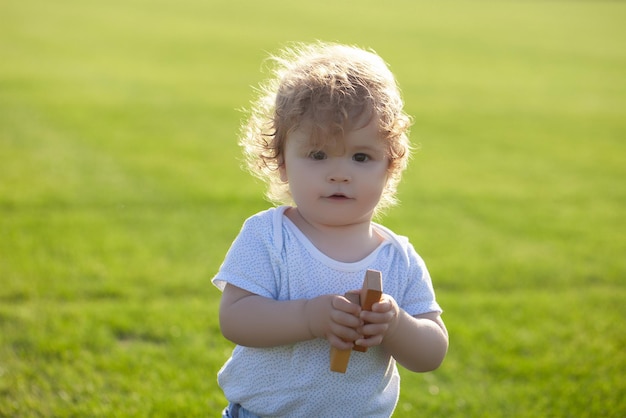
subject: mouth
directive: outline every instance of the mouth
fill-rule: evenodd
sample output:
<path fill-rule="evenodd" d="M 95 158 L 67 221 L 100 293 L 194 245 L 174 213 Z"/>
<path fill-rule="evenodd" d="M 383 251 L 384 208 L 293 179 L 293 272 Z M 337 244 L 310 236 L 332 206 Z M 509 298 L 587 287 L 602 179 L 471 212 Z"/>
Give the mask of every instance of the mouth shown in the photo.
<path fill-rule="evenodd" d="M 325 198 L 332 200 L 346 200 L 350 199 L 349 197 L 342 193 L 335 193 L 333 194 L 328 196 Z"/>

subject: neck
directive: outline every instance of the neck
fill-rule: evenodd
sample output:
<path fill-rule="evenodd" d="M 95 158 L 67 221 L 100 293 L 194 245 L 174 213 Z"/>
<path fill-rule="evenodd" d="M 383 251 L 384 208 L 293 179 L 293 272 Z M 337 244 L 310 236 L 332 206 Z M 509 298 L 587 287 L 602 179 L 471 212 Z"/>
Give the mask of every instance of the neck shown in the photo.
<path fill-rule="evenodd" d="M 339 225 L 328 225 L 312 223 L 307 220 L 295 207 L 286 212 L 286 215 L 316 247 L 324 254 L 338 261 L 345 262 L 355 262 L 359 261 L 367 256 L 379 246 L 383 239 L 372 227 L 371 219 L 363 220 L 349 224 Z"/>

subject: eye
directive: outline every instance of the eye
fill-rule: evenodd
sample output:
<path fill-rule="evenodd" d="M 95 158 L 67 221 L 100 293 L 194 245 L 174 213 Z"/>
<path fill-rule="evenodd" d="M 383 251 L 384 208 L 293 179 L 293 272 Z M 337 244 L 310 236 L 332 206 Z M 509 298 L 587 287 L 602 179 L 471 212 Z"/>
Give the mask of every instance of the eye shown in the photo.
<path fill-rule="evenodd" d="M 317 151 L 313 151 L 309 153 L 309 158 L 310 158 L 314 160 L 323 160 L 327 158 L 326 152 L 318 150 Z"/>
<path fill-rule="evenodd" d="M 370 156 L 364 153 L 357 153 L 353 155 L 352 159 L 357 162 L 366 162 L 370 160 Z"/>

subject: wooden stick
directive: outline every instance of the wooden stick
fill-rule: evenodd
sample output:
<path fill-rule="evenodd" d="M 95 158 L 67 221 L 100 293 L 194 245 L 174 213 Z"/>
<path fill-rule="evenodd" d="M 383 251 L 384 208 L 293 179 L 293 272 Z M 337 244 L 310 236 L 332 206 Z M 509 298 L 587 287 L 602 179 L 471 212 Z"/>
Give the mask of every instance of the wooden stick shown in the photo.
<path fill-rule="evenodd" d="M 362 310 L 371 311 L 373 304 L 381 300 L 382 292 L 382 276 L 380 271 L 371 270 L 367 270 L 360 296 L 360 303 Z M 361 352 L 366 352 L 368 347 L 361 347 L 363 346 L 354 345 L 353 350 Z"/>
<path fill-rule="evenodd" d="M 382 275 L 380 271 L 372 270 L 367 270 L 360 294 L 350 293 L 346 293 L 345 297 L 353 303 L 359 303 L 363 310 L 371 310 L 373 304 L 379 301 L 382 295 Z M 342 350 L 331 347 L 330 360 L 330 370 L 336 372 L 345 373 L 348 365 L 352 349 Z M 354 345 L 353 349 L 364 353 L 368 348 Z"/>
<path fill-rule="evenodd" d="M 330 370 L 336 372 L 345 373 L 347 368 L 352 350 L 352 348 L 341 350 L 331 346 L 330 359 Z M 353 293 L 347 293 L 343 295 L 352 303 L 360 304 L 360 298 L 359 294 Z"/>

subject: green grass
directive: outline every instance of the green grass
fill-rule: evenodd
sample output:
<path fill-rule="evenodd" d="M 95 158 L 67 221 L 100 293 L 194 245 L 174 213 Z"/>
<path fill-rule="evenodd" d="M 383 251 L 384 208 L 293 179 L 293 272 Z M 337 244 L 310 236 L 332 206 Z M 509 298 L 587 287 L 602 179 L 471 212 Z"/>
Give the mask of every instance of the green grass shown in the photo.
<path fill-rule="evenodd" d="M 396 416 L 467 417 L 623 417 L 626 413 L 626 236 L 626 165 L 625 5 L 619 2 L 416 2 L 323 2 L 144 1 L 11 0 L 0 4 L 0 416 L 217 416 L 225 402 L 214 377 L 233 347 L 220 336 L 217 318 L 219 294 L 209 282 L 246 216 L 266 207 L 261 185 L 241 170 L 235 136 L 253 85 L 264 77 L 259 70 L 265 54 L 293 41 L 329 40 L 373 47 L 390 63 L 402 86 L 409 112 L 416 117 L 411 137 L 420 147 L 400 188 L 401 206 L 390 210 L 383 223 L 410 237 L 430 268 L 452 341 L 448 357 L 439 371 L 422 375 L 402 371 L 402 393 Z"/>

